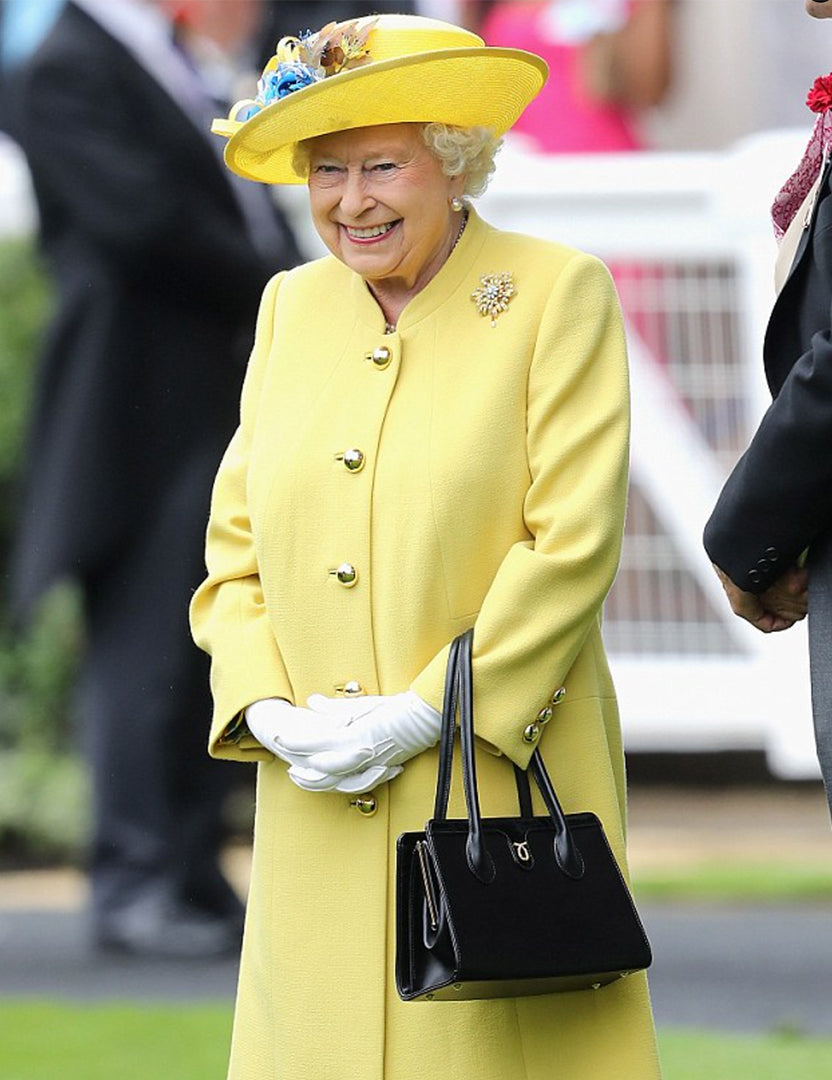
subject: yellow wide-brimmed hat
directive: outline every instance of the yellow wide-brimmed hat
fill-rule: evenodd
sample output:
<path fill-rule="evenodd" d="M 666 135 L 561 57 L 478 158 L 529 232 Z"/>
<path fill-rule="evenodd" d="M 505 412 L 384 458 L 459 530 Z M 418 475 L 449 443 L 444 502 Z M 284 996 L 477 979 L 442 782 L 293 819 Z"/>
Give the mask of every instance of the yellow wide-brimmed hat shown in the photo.
<path fill-rule="evenodd" d="M 401 122 L 436 122 L 463 127 L 480 126 L 492 129 L 497 136 L 507 131 L 543 86 L 549 71 L 542 58 L 522 50 L 486 46 L 478 35 L 448 23 L 417 16 L 381 15 L 328 25 L 317 33 L 282 39 L 259 81 L 257 98 L 236 103 L 227 119 L 213 121 L 212 132 L 229 138 L 224 157 L 230 170 L 250 180 L 293 185 L 306 181 L 293 167 L 296 144 L 305 139 L 347 129 Z"/>

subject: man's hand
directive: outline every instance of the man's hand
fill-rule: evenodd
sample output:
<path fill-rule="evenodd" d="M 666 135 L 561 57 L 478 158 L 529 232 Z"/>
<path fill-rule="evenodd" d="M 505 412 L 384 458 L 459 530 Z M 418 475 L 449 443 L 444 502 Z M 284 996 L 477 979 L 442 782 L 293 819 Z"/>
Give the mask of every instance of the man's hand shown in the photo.
<path fill-rule="evenodd" d="M 791 627 L 806 616 L 808 608 L 808 573 L 805 568 L 791 567 L 763 594 L 754 594 L 741 589 L 718 567 L 713 564 L 728 598 L 732 611 L 764 633 L 781 631 Z"/>

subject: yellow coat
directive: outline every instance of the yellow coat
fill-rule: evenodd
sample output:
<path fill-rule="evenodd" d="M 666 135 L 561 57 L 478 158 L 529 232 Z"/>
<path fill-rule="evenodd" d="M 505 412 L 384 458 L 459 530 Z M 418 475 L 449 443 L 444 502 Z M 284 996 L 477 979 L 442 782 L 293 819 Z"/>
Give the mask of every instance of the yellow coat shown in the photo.
<path fill-rule="evenodd" d="M 600 610 L 618 563 L 626 496 L 628 403 L 625 350 L 618 306 L 608 273 L 599 261 L 565 247 L 494 230 L 472 213 L 461 241 L 434 279 L 408 304 L 393 335 L 361 279 L 332 257 L 277 276 L 265 290 L 242 403 L 241 422 L 217 476 L 207 546 L 208 576 L 192 603 L 196 641 L 211 654 L 215 705 L 210 749 L 216 756 L 260 761 L 253 869 L 229 1077 L 233 1080 L 601 1080 L 655 1080 L 659 1073 L 645 978 L 639 975 L 597 992 L 464 1003 L 401 1003 L 393 981 L 395 839 L 402 831 L 421 828 L 432 811 L 437 752 L 428 751 L 407 764 L 401 777 L 373 792 L 377 812 L 368 817 L 344 794 L 303 792 L 288 780 L 285 767 L 247 736 L 236 742 L 224 737 L 241 709 L 255 699 L 278 695 L 303 705 L 311 692 L 333 695 L 356 683 L 367 693 L 391 694 L 410 688 L 440 709 L 448 642 L 475 624 L 475 721 L 483 746 L 478 775 L 485 814 L 517 813 L 514 780 L 506 757 L 524 766 L 538 741 L 567 812 L 593 809 L 601 818 L 623 866 L 624 773 L 617 708 L 600 635 Z M 470 297 L 483 275 L 510 271 L 517 291 L 493 327 Z M 536 741 L 535 719 L 561 685 L 568 691 Z M 350 588 L 333 572 L 348 562 L 358 574 Z M 359 449 L 362 468 L 349 470 L 342 455 Z M 454 791 L 451 813 L 462 817 L 461 792 Z"/>

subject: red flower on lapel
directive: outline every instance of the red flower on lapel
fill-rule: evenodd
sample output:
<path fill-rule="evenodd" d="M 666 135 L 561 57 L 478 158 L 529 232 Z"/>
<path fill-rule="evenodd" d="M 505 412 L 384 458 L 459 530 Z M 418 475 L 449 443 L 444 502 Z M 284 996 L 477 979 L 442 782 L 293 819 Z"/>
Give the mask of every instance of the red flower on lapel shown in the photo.
<path fill-rule="evenodd" d="M 806 100 L 806 104 L 813 112 L 820 113 L 825 111 L 832 107 L 832 72 L 828 75 L 824 76 L 819 76 L 815 81 L 809 92 Z"/>

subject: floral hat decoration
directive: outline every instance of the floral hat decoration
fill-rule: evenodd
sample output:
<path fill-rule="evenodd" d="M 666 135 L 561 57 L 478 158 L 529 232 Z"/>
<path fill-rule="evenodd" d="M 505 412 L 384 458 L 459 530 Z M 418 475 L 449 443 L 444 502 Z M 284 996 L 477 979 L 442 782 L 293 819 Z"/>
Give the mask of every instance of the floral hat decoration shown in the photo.
<path fill-rule="evenodd" d="M 464 127 L 485 126 L 499 136 L 510 128 L 544 84 L 549 71 L 542 58 L 519 49 L 488 47 L 478 35 L 451 24 L 419 16 L 380 15 L 327 25 L 315 34 L 310 31 L 282 39 L 259 80 L 256 97 L 235 103 L 227 119 L 215 120 L 211 131 L 228 139 L 224 157 L 229 168 L 241 176 L 260 182 L 298 184 L 307 179 L 295 171 L 293 163 L 296 143 L 312 137 L 353 128 L 403 122 L 437 122 Z"/>

